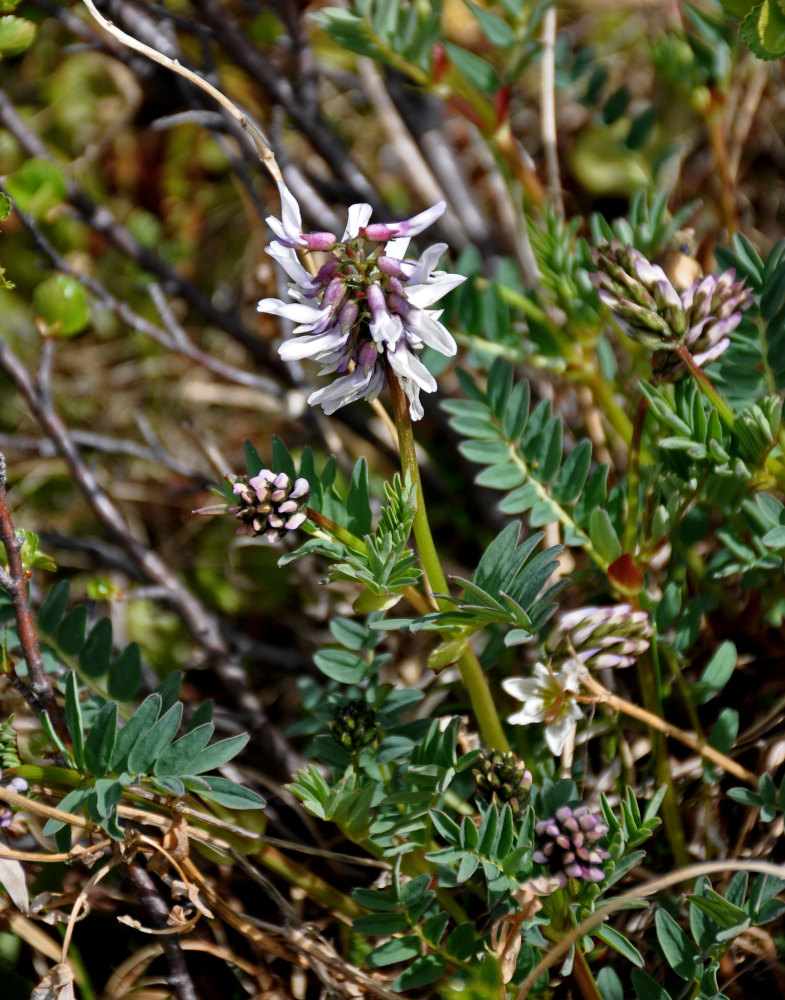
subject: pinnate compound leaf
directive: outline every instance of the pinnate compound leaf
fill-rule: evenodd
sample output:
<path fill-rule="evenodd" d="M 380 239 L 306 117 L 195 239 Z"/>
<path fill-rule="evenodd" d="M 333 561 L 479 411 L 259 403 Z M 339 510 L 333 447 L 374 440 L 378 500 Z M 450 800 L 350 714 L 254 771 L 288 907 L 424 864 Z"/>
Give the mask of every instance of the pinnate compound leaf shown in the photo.
<path fill-rule="evenodd" d="M 265 468 L 266 464 L 259 454 L 254 445 L 248 440 L 243 440 L 243 447 L 247 474 L 252 477 L 256 476 L 262 468 Z"/>
<path fill-rule="evenodd" d="M 296 468 L 292 457 L 283 441 L 275 434 L 272 439 L 272 467 L 275 472 L 285 472 L 293 481 L 296 477 Z"/>
<path fill-rule="evenodd" d="M 420 942 L 418 937 L 414 935 L 408 935 L 403 937 L 390 940 L 376 948 L 367 956 L 366 961 L 371 968 L 378 968 L 410 960 L 418 956 L 420 948 Z"/>
<path fill-rule="evenodd" d="M 466 961 L 473 957 L 477 949 L 474 924 L 469 920 L 458 925 L 448 936 L 445 943 L 446 951 L 460 961 Z"/>
<path fill-rule="evenodd" d="M 416 906 L 422 902 L 428 890 L 432 876 L 424 874 L 411 879 L 402 886 L 400 892 L 400 902 L 404 907 L 409 908 Z"/>
<path fill-rule="evenodd" d="M 637 999 L 638 1000 L 672 1000 L 670 994 L 653 979 L 640 969 L 633 968 L 631 976 Z"/>
<path fill-rule="evenodd" d="M 225 764 L 239 754 L 246 745 L 250 738 L 249 734 L 246 733 L 227 738 L 204 748 L 194 759 L 188 773 L 197 775 L 213 770 Z"/>
<path fill-rule="evenodd" d="M 444 974 L 446 967 L 445 961 L 441 956 L 434 954 L 428 954 L 418 958 L 394 980 L 392 985 L 394 990 L 398 992 L 416 989 L 434 982 Z"/>
<path fill-rule="evenodd" d="M 640 953 L 632 944 L 627 937 L 607 924 L 604 924 L 595 929 L 593 933 L 599 938 L 623 956 L 636 967 L 642 968 L 644 964 L 643 958 Z"/>
<path fill-rule="evenodd" d="M 65 691 L 65 721 L 71 737 L 74 761 L 78 771 L 83 772 L 85 767 L 84 746 L 84 734 L 82 716 L 79 695 L 78 682 L 74 671 L 69 671 L 66 678 Z"/>
<path fill-rule="evenodd" d="M 357 888 L 352 891 L 353 898 L 362 905 L 370 909 L 378 911 L 387 912 L 393 911 L 397 909 L 398 903 L 390 893 L 380 890 Z"/>
<path fill-rule="evenodd" d="M 177 702 L 184 675 L 182 670 L 177 669 L 168 674 L 156 690 L 162 699 L 161 713 L 165 713 Z"/>
<path fill-rule="evenodd" d="M 61 811 L 76 814 L 81 807 L 86 801 L 92 790 L 91 786 L 75 788 L 70 792 L 59 802 L 58 807 Z M 45 836 L 51 836 L 55 834 L 66 826 L 64 822 L 55 819 L 50 819 L 44 826 L 42 831 Z M 70 851 L 70 841 L 66 849 Z"/>
<path fill-rule="evenodd" d="M 734 672 L 737 660 L 737 653 L 735 645 L 729 641 L 725 641 L 715 651 L 696 684 L 692 688 L 694 702 L 702 705 L 720 693 Z"/>
<path fill-rule="evenodd" d="M 40 608 L 37 621 L 38 627 L 49 636 L 54 636 L 64 617 L 69 598 L 70 584 L 69 580 L 61 580 L 50 590 Z"/>
<path fill-rule="evenodd" d="M 314 656 L 314 661 L 319 670 L 331 679 L 344 684 L 356 684 L 364 678 L 369 668 L 367 662 L 360 657 L 347 650 L 329 649 L 321 651 Z"/>
<path fill-rule="evenodd" d="M 120 702 L 128 702 L 135 698 L 141 683 L 142 673 L 141 652 L 138 643 L 132 642 L 122 650 L 109 669 L 107 688 L 110 696 Z"/>
<path fill-rule="evenodd" d="M 86 605 L 77 605 L 63 620 L 57 630 L 55 638 L 57 644 L 63 653 L 67 655 L 78 655 L 85 642 L 88 612 Z"/>
<path fill-rule="evenodd" d="M 658 940 L 667 961 L 679 977 L 687 981 L 692 981 L 695 977 L 700 965 L 700 955 L 694 945 L 672 917 L 665 910 L 659 909 L 655 915 L 655 924 Z"/>
<path fill-rule="evenodd" d="M 100 778 L 95 783 L 92 792 L 87 801 L 89 810 L 92 816 L 100 822 L 112 815 L 123 794 L 124 784 L 121 780 L 109 778 Z"/>
<path fill-rule="evenodd" d="M 153 772 L 157 777 L 170 776 L 177 776 L 197 773 L 194 765 L 200 753 L 206 746 L 214 730 L 214 725 L 209 722 L 190 731 L 169 745 L 155 762 Z M 202 770 L 212 770 L 209 766 Z M 220 746 L 220 743 L 214 745 Z"/>
<path fill-rule="evenodd" d="M 623 987 L 621 981 L 614 969 L 610 966 L 605 966 L 599 970 L 596 979 L 603 1000 L 625 1000 Z"/>
<path fill-rule="evenodd" d="M 389 936 L 406 930 L 407 924 L 405 916 L 398 912 L 377 912 L 357 918 L 352 925 L 355 931 L 372 936 Z"/>

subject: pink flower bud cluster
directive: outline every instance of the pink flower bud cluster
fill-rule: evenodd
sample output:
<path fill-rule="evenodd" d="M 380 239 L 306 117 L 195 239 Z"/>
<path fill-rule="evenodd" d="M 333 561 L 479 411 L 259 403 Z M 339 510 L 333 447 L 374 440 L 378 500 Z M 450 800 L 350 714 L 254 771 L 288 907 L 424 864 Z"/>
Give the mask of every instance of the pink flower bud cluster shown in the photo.
<path fill-rule="evenodd" d="M 601 882 L 604 877 L 602 863 L 611 856 L 607 850 L 596 845 L 608 833 L 608 827 L 584 805 L 574 807 L 564 806 L 558 809 L 553 817 L 539 821 L 535 824 L 536 848 L 532 856 L 534 862 L 547 866 L 550 874 L 564 888 L 570 878 L 590 882 Z"/>

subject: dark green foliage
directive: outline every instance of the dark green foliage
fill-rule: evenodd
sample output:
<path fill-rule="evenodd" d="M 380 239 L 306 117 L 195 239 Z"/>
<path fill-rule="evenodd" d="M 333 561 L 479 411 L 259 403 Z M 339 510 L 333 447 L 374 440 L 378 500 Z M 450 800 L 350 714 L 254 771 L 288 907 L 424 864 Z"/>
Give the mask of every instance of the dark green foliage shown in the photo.
<path fill-rule="evenodd" d="M 145 782 L 164 795 L 182 796 L 187 788 L 203 799 L 234 809 L 257 809 L 264 807 L 264 800 L 254 792 L 226 779 L 206 774 L 228 762 L 242 750 L 249 738 L 244 734 L 207 745 L 215 727 L 208 720 L 177 739 L 184 706 L 179 700 L 171 703 L 171 681 L 162 685 L 161 690 L 148 696 L 128 721 L 117 730 L 118 704 L 114 701 L 104 701 L 85 735 L 76 673 L 69 670 L 66 681 L 65 717 L 72 744 L 72 750 L 65 748 L 50 725 L 49 734 L 67 761 L 82 777 L 82 785 L 67 795 L 60 804 L 61 810 L 74 812 L 85 805 L 90 816 L 113 838 L 123 840 L 125 835 L 118 821 L 117 807 L 127 786 Z M 46 834 L 56 834 L 65 824 L 50 819 L 45 828 Z M 172 677 L 180 682 L 176 672 Z"/>
<path fill-rule="evenodd" d="M 470 439 L 460 445 L 461 452 L 470 460 L 488 466 L 475 477 L 477 484 L 507 492 L 499 506 L 505 514 L 527 513 L 532 528 L 557 522 L 563 525 L 565 544 L 584 547 L 604 569 L 621 553 L 617 529 L 607 512 L 608 497 L 605 487 L 606 471 L 601 466 L 591 473 L 591 447 L 588 440 L 581 441 L 564 459 L 564 433 L 560 419 L 552 414 L 549 402 L 543 400 L 530 412 L 530 394 L 527 382 L 512 383 L 512 366 L 498 359 L 490 369 L 486 389 L 465 377 L 462 384 L 470 398 L 466 400 L 449 400 L 442 405 L 451 415 L 451 427 Z"/>

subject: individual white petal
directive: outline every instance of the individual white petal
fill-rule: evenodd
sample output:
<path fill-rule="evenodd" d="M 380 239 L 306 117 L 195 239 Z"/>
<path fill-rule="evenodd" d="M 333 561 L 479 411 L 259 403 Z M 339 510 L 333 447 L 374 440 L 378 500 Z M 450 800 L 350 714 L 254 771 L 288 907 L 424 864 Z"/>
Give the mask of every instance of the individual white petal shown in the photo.
<path fill-rule="evenodd" d="M 541 698 L 533 698 L 528 700 L 522 709 L 508 717 L 508 722 L 513 725 L 527 725 L 542 722 L 545 714 L 544 704 Z"/>
<path fill-rule="evenodd" d="M 379 366 L 372 367 L 365 373 L 360 365 L 352 373 L 337 379 L 329 385 L 311 394 L 308 398 L 309 405 L 321 405 L 326 414 L 330 415 L 339 408 L 360 398 L 371 400 L 375 399 L 384 385 L 384 376 Z"/>
<path fill-rule="evenodd" d="M 467 280 L 465 276 L 443 272 L 436 272 L 432 280 L 427 283 L 406 286 L 406 297 L 411 304 L 419 308 L 424 308 L 431 305 Z"/>
<path fill-rule="evenodd" d="M 414 284 L 426 282 L 431 275 L 435 265 L 448 248 L 447 243 L 438 243 L 429 247 L 424 251 L 415 264 L 410 275 L 409 280 Z"/>
<path fill-rule="evenodd" d="M 325 353 L 340 349 L 345 343 L 348 337 L 348 331 L 343 332 L 339 329 L 331 328 L 327 333 L 310 336 L 296 337 L 288 340 L 279 347 L 278 351 L 281 358 L 286 361 L 299 360 L 309 357 L 319 361 Z"/>
<path fill-rule="evenodd" d="M 324 310 L 305 304 L 296 302 L 288 303 L 272 298 L 266 298 L 259 301 L 256 311 L 279 316 L 299 324 L 312 325 L 320 321 L 332 312 L 331 308 Z"/>
<path fill-rule="evenodd" d="M 389 240 L 385 245 L 384 251 L 385 255 L 402 261 L 410 242 L 410 236 L 399 237 Z"/>
<path fill-rule="evenodd" d="M 376 346 L 380 350 L 387 348 L 392 351 L 402 339 L 404 327 L 400 318 L 385 312 L 380 312 L 369 324 L 369 330 Z"/>
<path fill-rule="evenodd" d="M 547 746 L 555 756 L 560 756 L 568 740 L 576 729 L 576 725 L 575 721 L 564 716 L 560 716 L 558 719 L 546 726 L 544 734 Z"/>
<path fill-rule="evenodd" d="M 692 357 L 696 364 L 700 367 L 718 358 L 730 345 L 730 339 L 725 337 L 712 347 L 706 351 L 701 353 L 696 354 Z"/>
<path fill-rule="evenodd" d="M 319 286 L 302 264 L 295 250 L 274 240 L 266 249 L 267 254 L 277 261 L 289 277 L 308 293 L 313 293 Z"/>
<path fill-rule="evenodd" d="M 406 345 L 401 343 L 394 351 L 387 351 L 387 356 L 394 371 L 405 379 L 410 379 L 426 392 L 436 391 L 437 386 L 436 380 L 423 363 L 413 355 Z"/>
<path fill-rule="evenodd" d="M 409 401 L 409 406 L 410 418 L 415 421 L 419 420 L 423 417 L 424 413 L 419 394 L 419 386 L 411 380 L 403 379 L 398 375 L 399 384 L 401 383 Z"/>
<path fill-rule="evenodd" d="M 302 218 L 299 206 L 294 196 L 289 190 L 283 181 L 279 181 L 277 184 L 281 202 L 282 218 L 282 223 L 285 231 L 290 234 L 299 236 L 302 232 Z"/>
<path fill-rule="evenodd" d="M 446 207 L 446 202 L 442 200 L 429 208 L 405 221 L 400 224 L 402 234 L 408 236 L 415 236 L 431 225 L 444 214 Z"/>
<path fill-rule="evenodd" d="M 502 680 L 502 689 L 512 697 L 520 701 L 525 702 L 532 698 L 537 696 L 541 692 L 542 686 L 536 678 L 510 677 Z"/>
<path fill-rule="evenodd" d="M 372 213 L 372 209 L 370 205 L 365 203 L 358 203 L 349 207 L 348 213 L 347 224 L 341 242 L 358 237 L 359 229 L 367 225 L 370 219 Z"/>
<path fill-rule="evenodd" d="M 404 324 L 407 331 L 413 331 L 423 343 L 449 357 L 454 356 L 457 352 L 456 342 L 445 327 L 437 321 L 437 317 L 442 314 L 438 311 L 431 311 L 416 309 L 411 309 L 407 315 Z"/>

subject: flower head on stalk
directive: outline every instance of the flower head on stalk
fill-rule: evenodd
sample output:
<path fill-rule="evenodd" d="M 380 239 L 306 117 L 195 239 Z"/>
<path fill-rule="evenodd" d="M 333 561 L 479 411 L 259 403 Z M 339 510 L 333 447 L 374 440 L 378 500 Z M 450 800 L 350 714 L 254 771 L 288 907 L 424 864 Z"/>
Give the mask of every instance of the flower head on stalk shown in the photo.
<path fill-rule="evenodd" d="M 266 250 L 288 274 L 290 302 L 266 297 L 259 302 L 257 310 L 296 322 L 295 336 L 280 347 L 280 355 L 286 361 L 310 358 L 322 364 L 320 374 L 339 373 L 341 377 L 310 395 L 308 403 L 321 405 L 328 414 L 361 397 L 372 401 L 386 384 L 388 366 L 406 394 L 413 420 L 423 415 L 419 391 L 435 391 L 436 381 L 417 356 L 425 345 L 451 357 L 458 351 L 454 339 L 439 321 L 442 312 L 429 307 L 466 279 L 433 269 L 448 246 L 438 243 L 426 249 L 416 262 L 403 260 L 410 238 L 419 234 L 441 216 L 447 206 L 443 201 L 403 222 L 370 224 L 371 207 L 363 203 L 349 207 L 347 226 L 340 240 L 333 233 L 303 233 L 299 205 L 283 183 L 279 182 L 283 218 L 268 217 L 267 221 L 276 237 Z M 331 256 L 315 275 L 309 274 L 298 256 L 297 250 L 330 252 Z"/>
<path fill-rule="evenodd" d="M 569 878 L 589 882 L 601 882 L 605 875 L 601 864 L 611 856 L 607 850 L 598 846 L 598 842 L 608 833 L 608 827 L 583 804 L 574 807 L 563 806 L 556 810 L 554 816 L 537 822 L 535 826 L 536 848 L 532 856 L 536 863 L 547 866 L 549 873 L 561 887 L 567 886 Z"/>
<path fill-rule="evenodd" d="M 555 671 L 539 662 L 534 664 L 533 676 L 508 678 L 502 681 L 502 688 L 514 698 L 523 702 L 523 708 L 508 718 L 509 723 L 515 725 L 526 725 L 534 723 L 545 723 L 545 741 L 554 755 L 560 755 L 565 745 L 575 731 L 578 721 L 584 714 L 573 698 L 580 692 L 580 673 L 584 668 L 574 660 L 566 662 L 562 668 Z"/>
<path fill-rule="evenodd" d="M 514 816 L 518 816 L 528 799 L 532 784 L 532 775 L 523 762 L 518 760 L 513 753 L 484 749 L 481 753 L 474 770 L 478 793 L 489 802 L 497 801 L 502 804 L 509 804 Z"/>
<path fill-rule="evenodd" d="M 569 611 L 561 616 L 546 643 L 545 648 L 555 662 L 573 659 L 587 667 L 598 668 L 621 668 L 633 665 L 637 657 L 648 649 L 653 629 L 646 611 L 634 610 L 628 603 L 604 607 L 589 606 Z"/>
<path fill-rule="evenodd" d="M 311 487 L 305 478 L 297 478 L 293 484 L 287 473 L 276 473 L 268 469 L 261 469 L 254 477 L 227 475 L 236 502 L 217 504 L 198 509 L 194 513 L 204 515 L 230 513 L 241 522 L 236 534 L 253 536 L 265 535 L 269 543 L 279 542 L 288 531 L 300 527 L 307 518 L 307 502 Z"/>
<path fill-rule="evenodd" d="M 686 345 L 698 367 L 718 358 L 730 344 L 729 336 L 741 321 L 743 311 L 751 305 L 752 299 L 743 281 L 736 281 L 736 273 L 733 269 L 695 281 L 690 288 L 679 295 L 661 267 L 648 261 L 639 251 L 616 240 L 592 250 L 592 258 L 597 270 L 590 276 L 602 302 L 610 308 L 623 331 L 629 336 L 655 352 L 653 360 L 654 372 L 661 378 L 677 377 L 681 372 L 680 362 L 672 353 L 677 346 Z"/>

